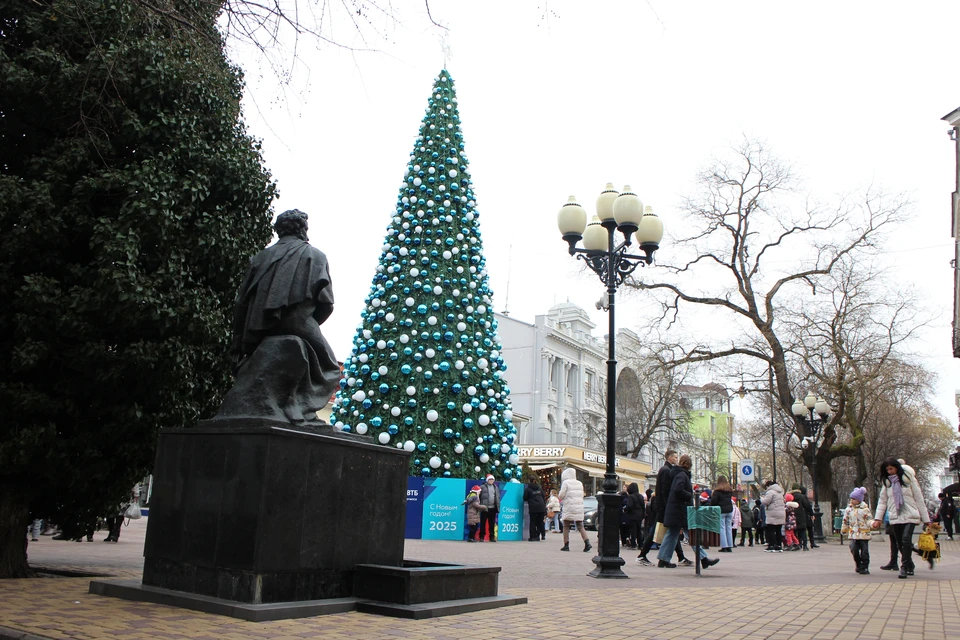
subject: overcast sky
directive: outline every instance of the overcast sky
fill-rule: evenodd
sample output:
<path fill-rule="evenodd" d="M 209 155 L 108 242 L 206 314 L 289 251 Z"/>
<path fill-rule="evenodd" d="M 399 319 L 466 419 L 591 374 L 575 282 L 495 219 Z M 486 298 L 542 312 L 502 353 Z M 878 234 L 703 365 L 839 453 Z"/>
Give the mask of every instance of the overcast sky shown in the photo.
<path fill-rule="evenodd" d="M 682 2 L 658 0 L 622 2 L 544 2 L 430 0 L 433 18 L 449 27 L 448 33 L 428 23 L 422 1 L 394 2 L 400 23 L 384 29 L 387 39 L 368 38 L 372 53 L 301 44 L 292 84 L 281 88 L 270 68 L 243 51 L 236 53 L 247 74 L 246 118 L 252 133 L 263 140 L 265 161 L 280 186 L 276 212 L 298 207 L 311 215 L 311 242 L 328 254 L 331 264 L 337 309 L 322 329 L 341 360 L 347 356 L 435 75 L 446 65 L 455 83 L 496 309 L 526 322 L 567 298 L 588 310 L 602 335 L 608 320 L 592 306 L 603 290 L 598 279 L 569 257 L 556 229 L 556 212 L 572 193 L 590 210 L 607 181 L 630 186 L 661 216 L 669 232 L 680 233 L 674 213 L 700 167 L 745 136 L 760 139 L 799 170 L 809 191 L 824 200 L 875 185 L 912 195 L 913 217 L 892 239 L 890 259 L 900 281 L 912 283 L 940 316 L 916 347 L 941 376 L 936 404 L 955 425 L 954 388 L 960 384 L 960 368 L 951 353 L 952 294 L 950 196 L 954 186 L 954 148 L 941 117 L 960 106 L 957 41 L 957 2 Z M 637 296 L 618 308 L 618 326 L 630 327 L 649 301 Z M 333 21 L 339 41 L 362 47 L 349 26 Z M 671 249 L 666 239 L 659 253 L 666 260 Z"/>

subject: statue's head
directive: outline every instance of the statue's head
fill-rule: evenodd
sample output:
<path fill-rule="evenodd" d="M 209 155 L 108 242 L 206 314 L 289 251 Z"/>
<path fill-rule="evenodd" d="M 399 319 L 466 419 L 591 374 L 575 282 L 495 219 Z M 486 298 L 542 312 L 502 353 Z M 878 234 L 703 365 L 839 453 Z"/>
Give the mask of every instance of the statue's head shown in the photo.
<path fill-rule="evenodd" d="M 281 213 L 277 218 L 273 227 L 279 238 L 290 236 L 294 236 L 306 241 L 308 225 L 307 220 L 309 215 L 299 210 L 293 209 Z"/>

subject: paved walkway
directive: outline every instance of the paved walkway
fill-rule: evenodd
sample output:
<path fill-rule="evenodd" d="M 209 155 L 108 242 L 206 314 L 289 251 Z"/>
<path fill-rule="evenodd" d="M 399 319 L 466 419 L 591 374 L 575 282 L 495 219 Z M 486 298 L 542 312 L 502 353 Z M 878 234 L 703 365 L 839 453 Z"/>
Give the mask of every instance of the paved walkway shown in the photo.
<path fill-rule="evenodd" d="M 960 542 L 942 542 L 944 558 L 934 571 L 920 564 L 915 577 L 904 581 L 878 567 L 887 560 L 885 541 L 872 544 L 873 574 L 857 576 L 847 547 L 835 541 L 811 552 L 766 554 L 756 547 L 718 555 L 722 561 L 698 579 L 692 569 L 661 569 L 633 565 L 634 552 L 625 551 L 627 580 L 596 580 L 583 575 L 592 568 L 591 553 L 559 552 L 559 536 L 551 534 L 545 543 L 480 543 L 407 541 L 407 558 L 502 565 L 501 592 L 526 596 L 529 604 L 420 622 L 355 613 L 264 623 L 253 623 L 158 605 L 124 601 L 87 594 L 89 578 L 45 577 L 0 582 L 0 638 L 21 637 L 128 640 L 167 639 L 238 640 L 249 638 L 403 638 L 431 640 L 496 638 L 565 640 L 576 638 L 798 638 L 960 638 Z M 124 529 L 119 544 L 101 543 L 102 533 L 91 543 L 58 542 L 46 537 L 30 546 L 30 560 L 34 567 L 99 573 L 125 577 L 139 577 L 145 522 L 141 520 Z"/>

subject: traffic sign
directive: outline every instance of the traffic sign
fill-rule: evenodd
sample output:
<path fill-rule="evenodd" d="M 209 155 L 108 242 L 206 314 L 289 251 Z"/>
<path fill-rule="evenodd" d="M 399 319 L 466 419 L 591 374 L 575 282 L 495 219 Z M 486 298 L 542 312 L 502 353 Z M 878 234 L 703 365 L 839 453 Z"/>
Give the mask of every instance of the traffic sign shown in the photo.
<path fill-rule="evenodd" d="M 742 459 L 740 462 L 740 480 L 743 482 L 755 482 L 755 467 L 752 459 Z"/>

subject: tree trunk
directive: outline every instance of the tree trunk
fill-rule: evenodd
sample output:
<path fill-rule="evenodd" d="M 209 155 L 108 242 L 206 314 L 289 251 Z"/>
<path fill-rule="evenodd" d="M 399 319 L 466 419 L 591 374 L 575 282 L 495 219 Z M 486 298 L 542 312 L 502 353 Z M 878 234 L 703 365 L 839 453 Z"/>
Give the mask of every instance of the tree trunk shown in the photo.
<path fill-rule="evenodd" d="M 29 522 L 29 512 L 28 507 L 20 492 L 8 486 L 0 488 L 0 578 L 27 578 L 33 576 L 27 562 L 26 547 L 26 528 Z"/>

